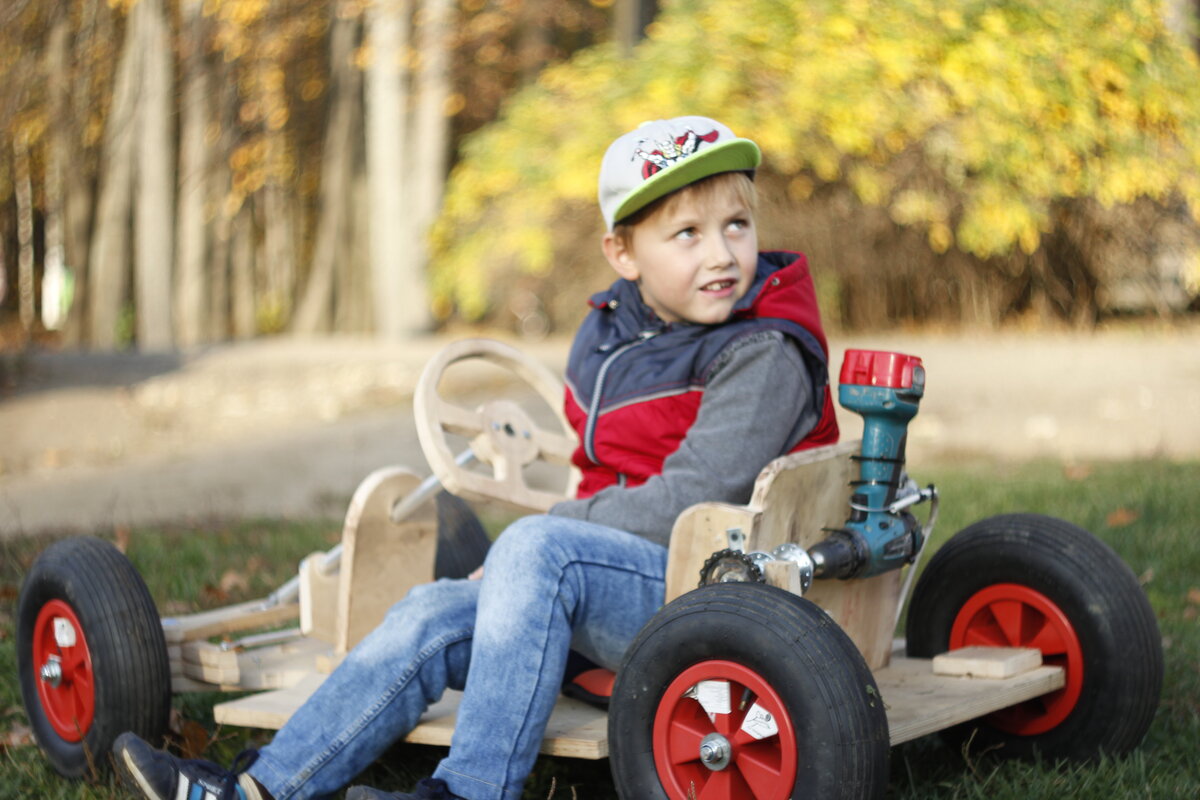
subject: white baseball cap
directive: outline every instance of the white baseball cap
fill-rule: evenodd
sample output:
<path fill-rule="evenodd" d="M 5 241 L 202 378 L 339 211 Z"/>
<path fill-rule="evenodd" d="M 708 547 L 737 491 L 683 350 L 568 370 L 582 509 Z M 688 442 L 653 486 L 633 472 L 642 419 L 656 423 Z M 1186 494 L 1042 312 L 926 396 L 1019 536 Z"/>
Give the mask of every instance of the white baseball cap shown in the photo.
<path fill-rule="evenodd" d="M 761 162 L 761 151 L 752 140 L 737 137 L 727 126 L 706 117 L 688 116 L 645 123 L 615 140 L 608 149 L 602 161 L 599 182 L 599 202 L 607 227 L 611 231 L 615 224 L 660 198 L 687 185 L 716 174 L 735 171 L 754 171 Z"/>

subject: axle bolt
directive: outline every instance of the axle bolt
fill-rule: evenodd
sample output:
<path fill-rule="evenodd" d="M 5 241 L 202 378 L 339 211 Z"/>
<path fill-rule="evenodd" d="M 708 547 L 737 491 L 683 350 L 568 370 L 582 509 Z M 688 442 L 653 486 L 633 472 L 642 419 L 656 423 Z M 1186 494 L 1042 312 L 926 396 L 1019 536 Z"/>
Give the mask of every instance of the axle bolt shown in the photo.
<path fill-rule="evenodd" d="M 51 687 L 56 688 L 60 685 L 63 675 L 60 659 L 56 656 L 51 656 L 47 662 L 42 667 L 40 671 L 40 676 L 42 681 L 49 684 Z"/>

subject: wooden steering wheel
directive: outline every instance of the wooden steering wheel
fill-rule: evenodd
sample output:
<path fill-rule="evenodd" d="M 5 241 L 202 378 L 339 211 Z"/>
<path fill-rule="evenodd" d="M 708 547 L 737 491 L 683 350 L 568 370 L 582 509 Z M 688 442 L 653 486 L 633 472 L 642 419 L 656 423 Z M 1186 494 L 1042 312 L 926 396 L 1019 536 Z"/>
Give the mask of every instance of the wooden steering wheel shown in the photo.
<path fill-rule="evenodd" d="M 429 361 L 421 375 L 413 398 L 418 438 L 431 469 L 448 492 L 465 499 L 492 499 L 542 513 L 556 503 L 572 497 L 580 475 L 570 460 L 578 442 L 562 411 L 563 384 L 550 370 L 509 345 L 486 339 L 466 339 L 450 344 Z M 503 368 L 523 379 L 554 411 L 562 431 L 554 431 L 539 427 L 517 402 L 506 399 L 491 400 L 471 410 L 447 401 L 437 391 L 443 374 L 451 365 L 477 358 Z M 565 494 L 536 489 L 528 485 L 522 468 L 538 460 L 571 468 Z M 491 476 L 468 469 L 458 461 L 447 443 L 447 433 L 467 437 L 475 457 L 491 467 Z"/>

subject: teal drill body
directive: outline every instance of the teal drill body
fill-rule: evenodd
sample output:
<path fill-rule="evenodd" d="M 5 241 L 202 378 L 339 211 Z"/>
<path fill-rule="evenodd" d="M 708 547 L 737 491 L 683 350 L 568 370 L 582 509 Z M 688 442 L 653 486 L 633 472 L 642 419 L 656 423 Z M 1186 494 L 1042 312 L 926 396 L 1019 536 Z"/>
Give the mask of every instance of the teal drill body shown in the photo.
<path fill-rule="evenodd" d="M 818 577 L 858 578 L 868 577 L 901 567 L 912 559 L 921 546 L 921 527 L 909 512 L 888 509 L 895 502 L 903 479 L 908 424 L 915 415 L 924 392 L 924 371 L 919 358 L 895 353 L 849 350 L 842 369 L 839 401 L 843 407 L 862 416 L 864 422 L 859 480 L 854 483 L 850 515 L 843 527 L 810 550 Z"/>

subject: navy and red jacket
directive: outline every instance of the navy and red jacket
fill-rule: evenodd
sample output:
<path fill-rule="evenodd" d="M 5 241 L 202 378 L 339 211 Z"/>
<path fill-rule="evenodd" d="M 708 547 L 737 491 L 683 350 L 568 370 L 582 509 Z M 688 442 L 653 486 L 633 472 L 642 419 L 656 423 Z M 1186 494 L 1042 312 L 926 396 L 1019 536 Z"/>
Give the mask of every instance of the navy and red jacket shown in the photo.
<path fill-rule="evenodd" d="M 581 442 L 572 459 L 583 475 L 576 497 L 584 499 L 611 485 L 637 486 L 662 471 L 664 460 L 678 448 L 698 414 L 710 369 L 725 348 L 741 338 L 769 330 L 779 331 L 796 341 L 810 371 L 821 414 L 819 420 L 793 451 L 837 442 L 838 432 L 828 375 L 828 347 L 820 321 L 814 288 L 804 255 L 791 252 L 760 252 L 755 280 L 726 323 L 710 325 L 664 323 L 644 304 L 636 284 L 622 279 L 589 300 L 593 310 L 584 321 L 573 342 L 566 373 L 565 413 Z"/>

